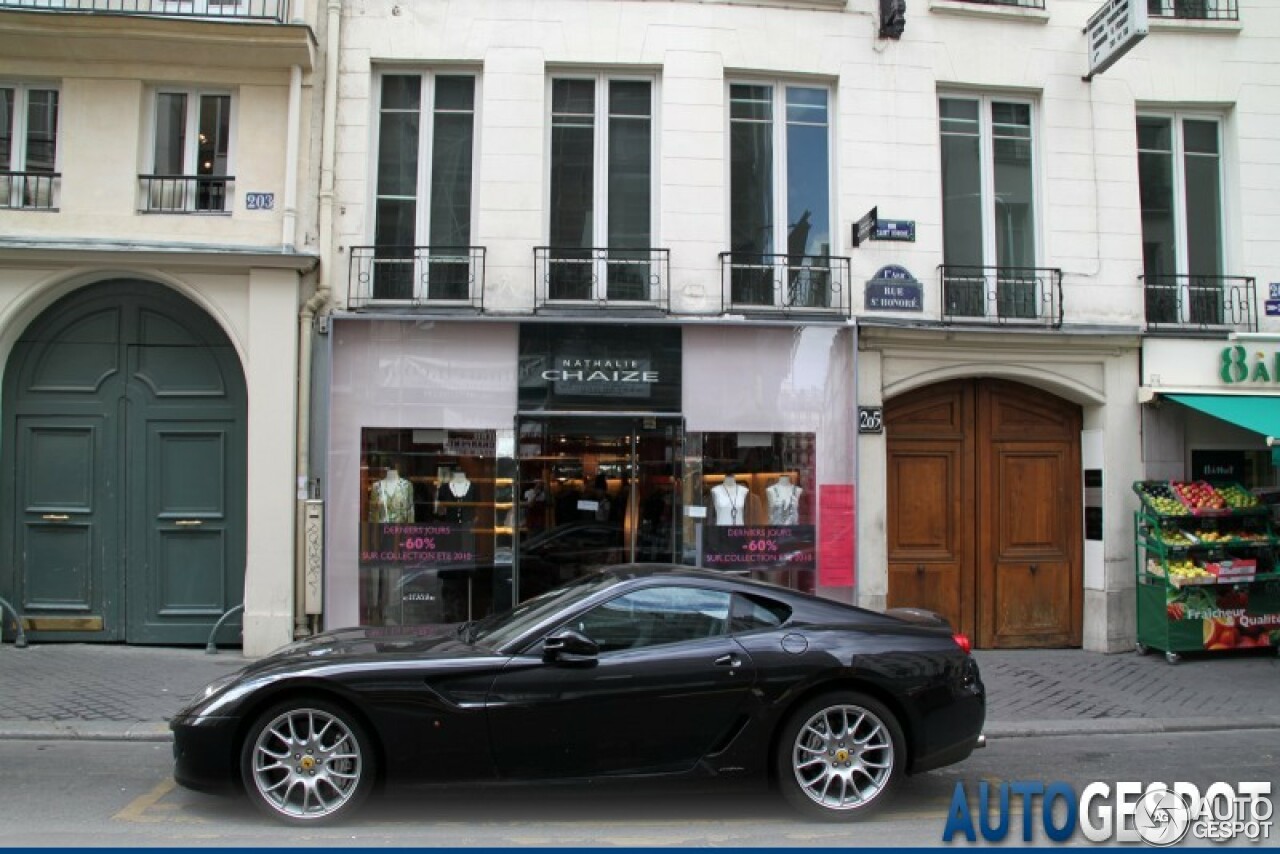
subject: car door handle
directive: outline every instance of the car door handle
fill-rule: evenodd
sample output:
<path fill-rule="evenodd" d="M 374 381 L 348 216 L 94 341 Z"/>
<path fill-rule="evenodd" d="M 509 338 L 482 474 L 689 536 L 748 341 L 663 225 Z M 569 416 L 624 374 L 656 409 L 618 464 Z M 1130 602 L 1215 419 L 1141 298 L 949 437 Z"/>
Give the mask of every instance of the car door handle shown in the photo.
<path fill-rule="evenodd" d="M 717 658 L 713 663 L 718 666 L 737 667 L 741 666 L 741 660 L 736 654 L 727 654 Z"/>

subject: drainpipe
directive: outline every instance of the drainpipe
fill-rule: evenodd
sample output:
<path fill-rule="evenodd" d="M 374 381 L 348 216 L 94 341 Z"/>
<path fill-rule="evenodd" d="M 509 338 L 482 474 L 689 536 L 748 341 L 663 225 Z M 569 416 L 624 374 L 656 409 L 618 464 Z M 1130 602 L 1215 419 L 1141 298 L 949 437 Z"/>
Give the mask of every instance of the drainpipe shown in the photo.
<path fill-rule="evenodd" d="M 328 0 L 326 7 L 326 35 L 319 201 L 319 275 L 316 292 L 302 307 L 299 313 L 299 348 L 296 453 L 296 467 L 298 491 L 295 508 L 295 637 L 303 637 L 310 633 L 305 605 L 306 569 L 304 533 L 306 500 L 309 481 L 312 332 L 313 322 L 329 308 L 331 289 L 334 176 L 341 6 L 341 0 Z"/>
<path fill-rule="evenodd" d="M 301 99 L 302 99 L 302 68 L 298 65 L 293 65 L 290 70 L 290 83 L 286 130 L 286 153 L 282 229 L 282 247 L 284 251 L 291 252 L 295 246 L 297 215 L 297 195 Z"/>

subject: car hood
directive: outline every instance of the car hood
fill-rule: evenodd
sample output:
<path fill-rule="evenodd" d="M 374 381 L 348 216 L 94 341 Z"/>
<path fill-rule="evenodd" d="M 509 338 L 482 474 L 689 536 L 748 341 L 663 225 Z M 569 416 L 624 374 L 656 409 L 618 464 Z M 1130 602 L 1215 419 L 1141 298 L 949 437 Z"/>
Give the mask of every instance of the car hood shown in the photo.
<path fill-rule="evenodd" d="M 330 631 L 290 644 L 247 666 L 243 673 L 251 675 L 273 670 L 310 665 L 323 665 L 362 660 L 377 660 L 386 661 L 397 658 L 410 658 L 421 661 L 474 658 L 491 656 L 493 652 L 459 640 L 456 624 L 430 627 L 356 627 Z"/>

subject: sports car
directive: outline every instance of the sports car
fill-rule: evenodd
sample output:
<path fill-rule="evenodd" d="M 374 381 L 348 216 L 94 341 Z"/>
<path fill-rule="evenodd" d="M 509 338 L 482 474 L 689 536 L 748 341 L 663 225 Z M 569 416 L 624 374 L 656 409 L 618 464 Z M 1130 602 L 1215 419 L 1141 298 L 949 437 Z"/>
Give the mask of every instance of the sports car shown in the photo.
<path fill-rule="evenodd" d="M 961 761 L 984 742 L 985 691 L 966 639 L 931 612 L 909 609 L 875 612 L 729 574 L 670 565 L 634 564 L 606 568 L 526 601 L 512 610 L 444 630 L 353 628 L 324 633 L 283 648 L 208 686 L 172 719 L 176 781 L 197 790 L 241 787 L 266 814 L 301 825 L 346 817 L 380 785 L 586 781 L 626 778 L 705 778 L 712 786 L 743 778 L 774 785 L 801 812 L 821 819 L 855 819 L 882 804 L 902 777 Z"/>

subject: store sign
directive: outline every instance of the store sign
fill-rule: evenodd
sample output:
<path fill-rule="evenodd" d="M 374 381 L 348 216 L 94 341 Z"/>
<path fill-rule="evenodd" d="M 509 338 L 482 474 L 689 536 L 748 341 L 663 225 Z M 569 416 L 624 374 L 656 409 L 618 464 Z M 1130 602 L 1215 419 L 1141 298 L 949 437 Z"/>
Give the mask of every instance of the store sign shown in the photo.
<path fill-rule="evenodd" d="M 523 411 L 591 410 L 598 411 L 643 409 L 658 412 L 679 411 L 681 407 L 681 330 L 673 327 L 569 324 L 522 324 L 520 337 L 519 404 Z"/>
<path fill-rule="evenodd" d="M 1144 38 L 1148 32 L 1147 0 L 1106 0 L 1102 6 L 1089 20 L 1085 28 L 1089 63 L 1089 69 L 1086 80 L 1105 71 Z"/>
<path fill-rule="evenodd" d="M 476 560 L 473 530 L 468 526 L 439 523 L 425 524 L 375 524 L 360 553 L 360 564 L 371 564 L 424 565 L 472 563 Z"/>
<path fill-rule="evenodd" d="M 1260 350 L 1251 352 L 1241 345 L 1234 345 L 1221 349 L 1219 357 L 1219 377 L 1225 384 L 1258 383 L 1280 383 L 1280 349 L 1268 354 Z"/>
<path fill-rule="evenodd" d="M 1196 481 L 1250 483 L 1254 481 L 1251 464 L 1245 451 L 1216 450 L 1197 450 L 1191 451 L 1191 480 Z"/>
<path fill-rule="evenodd" d="M 923 311 L 923 286 L 907 269 L 899 265 L 886 265 L 878 270 L 872 279 L 866 283 L 865 304 L 867 310 L 892 311 Z"/>
<path fill-rule="evenodd" d="M 811 525 L 784 526 L 712 527 L 703 532 L 702 566 L 713 569 L 735 570 L 793 569 L 811 571 L 815 569 L 815 528 Z"/>

